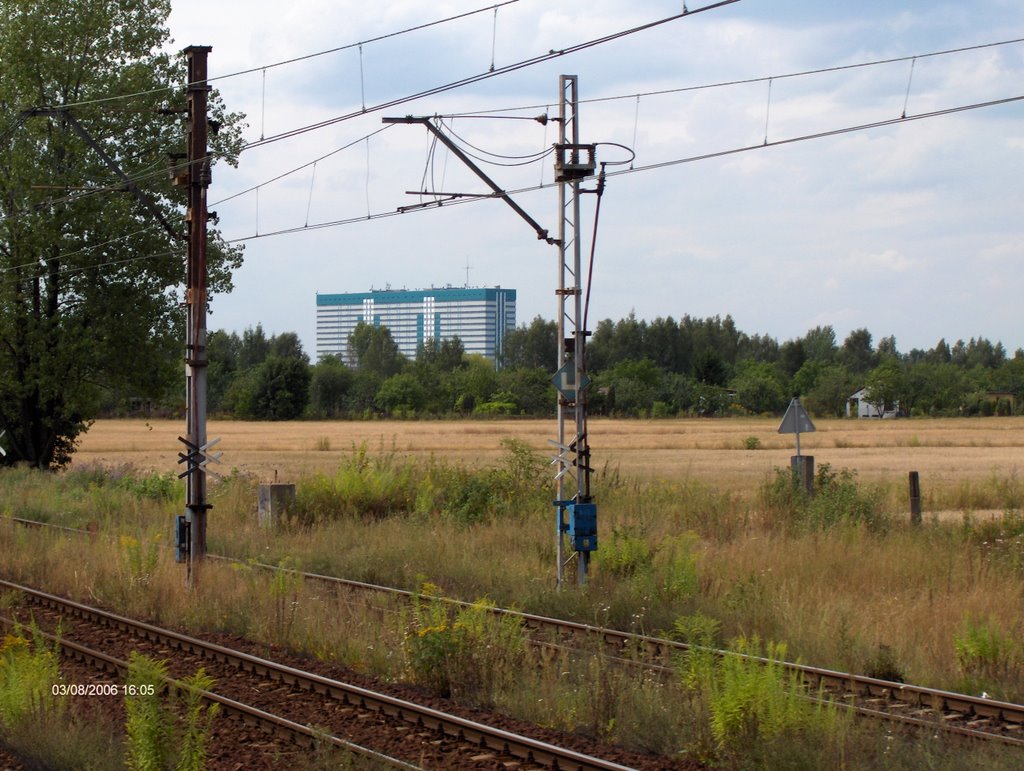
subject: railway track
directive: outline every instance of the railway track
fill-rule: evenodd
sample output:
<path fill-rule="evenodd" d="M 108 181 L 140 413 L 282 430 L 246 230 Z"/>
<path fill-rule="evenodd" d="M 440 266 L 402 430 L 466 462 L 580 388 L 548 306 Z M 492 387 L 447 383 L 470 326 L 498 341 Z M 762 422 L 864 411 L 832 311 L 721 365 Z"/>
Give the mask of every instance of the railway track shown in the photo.
<path fill-rule="evenodd" d="M 598 757 L 530 736 L 475 721 L 434 708 L 270 660 L 242 651 L 140 622 L 7 581 L 0 581 L 1 590 L 17 592 L 25 601 L 25 609 L 43 627 L 56 628 L 59 619 L 63 619 L 58 642 L 68 656 L 97 665 L 109 673 L 123 674 L 129 651 L 135 650 L 155 658 L 166 658 L 172 677 L 184 677 L 202 666 L 216 679 L 216 693 L 203 692 L 204 698 L 221 705 L 222 711 L 275 735 L 307 747 L 329 744 L 381 763 L 401 768 L 544 768 L 617 771 L 633 768 L 673 767 L 665 760 L 622 753 L 628 764 Z"/>
<path fill-rule="evenodd" d="M 937 729 L 960 736 L 1024 746 L 1024 706 L 996 700 L 788 662 L 773 662 L 798 675 L 806 687 L 808 698 L 825 698 L 842 707 L 872 718 L 881 718 L 907 725 Z M 494 608 L 493 613 L 517 618 L 533 637 L 535 644 L 561 646 L 592 647 L 595 641 L 626 665 L 650 667 L 672 676 L 671 662 L 691 650 L 686 643 L 509 610 Z M 418 594 L 404 590 L 249 561 L 245 563 L 255 568 L 296 574 L 306 581 L 313 581 L 354 593 L 377 593 L 412 602 L 417 600 Z M 738 656 L 759 663 L 768 663 L 765 659 L 714 649 L 717 656 Z M 458 608 L 470 607 L 471 603 L 446 598 L 431 598 Z M 27 526 L 39 526 L 44 523 L 12 518 L 15 523 Z M 210 554 L 211 559 L 233 562 L 241 562 L 232 558 Z M 62 530 L 80 534 L 88 531 L 56 526 Z"/>

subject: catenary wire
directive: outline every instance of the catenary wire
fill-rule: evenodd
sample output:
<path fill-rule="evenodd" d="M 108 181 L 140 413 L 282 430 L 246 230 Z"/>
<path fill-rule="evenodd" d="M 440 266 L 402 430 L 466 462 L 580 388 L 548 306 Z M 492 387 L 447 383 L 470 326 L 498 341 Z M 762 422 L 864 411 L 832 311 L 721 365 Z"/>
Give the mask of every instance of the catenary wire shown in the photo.
<path fill-rule="evenodd" d="M 251 149 L 298 136 L 367 114 L 379 111 L 459 88 L 595 47 L 689 16 L 734 4 L 742 0 L 719 0 L 710 4 L 587 41 L 520 61 L 431 88 L 317 122 L 285 131 L 248 144 L 243 150 Z"/>
<path fill-rule="evenodd" d="M 1024 101 L 1024 95 L 970 104 L 902 117 L 855 125 L 832 130 L 750 145 L 649 164 L 621 170 L 607 172 L 608 177 L 651 171 L 663 168 L 787 145 L 805 141 L 828 138 L 845 134 L 949 115 Z M 308 230 L 321 229 L 394 216 L 410 212 L 465 204 L 485 199 L 497 198 L 499 193 L 482 193 L 471 197 L 441 201 L 412 209 L 376 213 L 369 217 L 365 216 L 353 217 L 320 223 L 307 227 L 294 227 L 252 236 L 246 236 L 224 240 L 228 244 L 242 243 L 260 238 L 291 234 Z M 553 187 L 559 183 L 552 182 L 505 191 L 504 195 L 515 195 L 538 191 Z"/>
<path fill-rule="evenodd" d="M 926 53 L 833 66 L 769 76 L 763 76 L 680 87 L 601 97 L 595 97 L 577 100 L 580 105 L 667 95 L 729 87 L 762 83 L 772 80 L 782 80 L 873 67 L 922 59 L 945 56 L 1002 46 L 1024 43 L 1024 38 L 1012 39 Z M 491 117 L 498 113 L 531 110 L 546 110 L 552 107 L 552 102 L 510 107 L 486 109 L 438 115 L 443 118 L 484 118 Z M 520 116 L 521 120 L 533 120 L 532 117 Z M 518 116 L 500 116 L 496 117 L 514 118 Z"/>
<path fill-rule="evenodd" d="M 610 177 L 656 170 L 683 164 L 696 162 L 807 141 L 832 137 L 850 133 L 933 118 L 1024 101 L 1024 95 L 964 105 L 898 118 L 889 119 L 779 140 L 774 140 L 765 145 L 761 143 L 655 163 L 606 173 Z M 407 213 L 463 204 L 498 197 L 498 193 L 485 193 L 472 197 L 443 201 L 407 210 L 401 209 L 351 217 L 230 239 L 223 239 L 223 243 L 228 246 L 266 238 L 319 230 L 394 217 Z M 167 251 L 159 253 L 144 255 L 77 268 L 62 268 L 59 273 L 80 272 L 106 266 L 125 264 L 173 255 L 178 251 Z M 557 183 L 552 182 L 505 191 L 505 195 L 515 195 L 538 191 L 554 187 Z"/>
<path fill-rule="evenodd" d="M 706 6 L 677 14 L 559 50 L 553 50 L 546 54 L 472 76 L 366 108 L 320 122 L 300 127 L 249 143 L 242 147 L 239 153 L 316 130 L 369 113 L 385 109 L 435 94 L 444 92 L 573 53 L 593 47 L 691 15 L 740 2 L 740 0 L 719 0 Z M 76 200 L 80 197 L 96 194 L 93 190 L 40 205 L 53 205 Z M 156 172 L 130 181 L 135 182 L 143 181 L 151 176 L 157 176 L 163 172 Z M 264 68 L 257 67 L 245 72 L 257 71 Z M 74 103 L 66 106 L 79 106 L 86 103 Z M 214 152 L 207 157 L 217 157 Z M 486 11 L 495 6 L 489 6 Z"/>
<path fill-rule="evenodd" d="M 392 32 L 357 42 L 268 64 L 258 66 L 206 79 L 208 83 L 232 78 L 279 67 L 362 46 L 369 43 L 373 43 L 458 20 L 504 6 L 519 2 L 519 0 L 504 0 L 506 1 Z M 80 101 L 62 105 L 67 108 L 93 105 L 157 94 L 179 89 L 179 86 L 160 86 L 162 87 L 125 94 Z"/>

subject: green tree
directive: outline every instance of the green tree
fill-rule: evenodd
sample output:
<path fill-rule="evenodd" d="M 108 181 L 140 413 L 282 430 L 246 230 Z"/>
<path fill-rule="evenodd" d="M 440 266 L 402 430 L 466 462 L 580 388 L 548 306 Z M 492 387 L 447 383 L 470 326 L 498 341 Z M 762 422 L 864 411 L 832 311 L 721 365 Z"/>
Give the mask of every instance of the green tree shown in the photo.
<path fill-rule="evenodd" d="M 428 340 L 419 346 L 417 352 L 417 362 L 431 366 L 440 372 L 450 372 L 464 366 L 465 348 L 460 338 L 454 337 L 441 340 L 435 338 Z"/>
<path fill-rule="evenodd" d="M 899 408 L 901 399 L 905 397 L 906 379 L 898 363 L 893 359 L 888 359 L 869 372 L 865 381 L 865 399 L 876 408 L 880 415 Z"/>
<path fill-rule="evenodd" d="M 736 392 L 736 398 L 745 409 L 754 413 L 773 413 L 781 411 L 787 403 L 787 395 L 776 369 L 773 365 L 766 363 L 749 363 L 731 383 Z"/>
<path fill-rule="evenodd" d="M 244 330 L 241 338 L 238 356 L 238 369 L 243 371 L 252 369 L 262 364 L 271 352 L 271 342 L 266 336 L 261 324 L 257 324 L 255 328 L 249 327 Z"/>
<path fill-rule="evenodd" d="M 542 368 L 551 372 L 556 368 L 557 352 L 557 324 L 553 321 L 546 321 L 537 315 L 528 326 L 522 326 L 506 333 L 500 363 L 503 368 Z"/>
<path fill-rule="evenodd" d="M 357 368 L 364 371 L 371 372 L 383 379 L 402 372 L 407 360 L 402 356 L 387 327 L 371 325 L 361 321 L 349 336 L 348 343 L 350 353 Z"/>
<path fill-rule="evenodd" d="M 804 398 L 804 404 L 812 413 L 823 416 L 840 417 L 845 416 L 847 400 L 856 389 L 853 379 L 846 368 L 841 365 L 835 364 L 826 367 L 819 373 L 812 387 L 808 391 L 800 393 Z"/>
<path fill-rule="evenodd" d="M 391 376 L 382 382 L 374 398 L 374 405 L 385 414 L 391 414 L 401 411 L 414 413 L 422 409 L 425 402 L 426 396 L 423 388 L 417 379 L 410 373 L 402 373 Z"/>
<path fill-rule="evenodd" d="M 496 389 L 510 394 L 520 413 L 531 415 L 553 416 L 556 410 L 557 398 L 555 389 L 551 381 L 551 374 L 547 368 L 527 368 L 504 369 L 497 372 Z"/>
<path fill-rule="evenodd" d="M 159 114 L 161 103 L 183 108 L 184 61 L 162 52 L 169 40 L 166 21 L 171 6 L 167 0 L 0 0 L 0 63 L 0 271 L 0 428 L 5 430 L 6 463 L 25 461 L 38 468 L 66 465 L 105 388 L 147 398 L 166 391 L 182 357 L 182 316 L 176 289 L 183 281 L 181 245 L 135 197 L 119 191 L 123 183 L 75 129 L 79 125 L 147 195 L 172 229 L 182 233 L 182 191 L 171 187 L 167 174 L 152 173 L 167 166 L 167 154 L 184 148 L 181 122 Z M 240 264 L 240 249 L 227 247 L 215 231 L 209 237 L 210 290 L 216 293 L 230 288 L 230 271 Z M 233 159 L 240 145 L 237 116 L 225 115 L 214 97 L 211 107 L 221 129 L 212 139 L 215 158 Z M 37 107 L 60 108 L 59 114 L 31 116 L 24 111 Z"/>
<path fill-rule="evenodd" d="M 224 408 L 226 394 L 238 371 L 241 341 L 236 333 L 229 333 L 223 330 L 214 330 L 207 337 L 208 375 L 208 408 L 211 413 L 221 412 Z"/>
<path fill-rule="evenodd" d="M 497 386 L 497 375 L 493 363 L 488 359 L 480 355 L 467 356 L 464 368 L 452 373 L 451 384 L 454 398 L 453 403 L 448 409 L 454 407 L 465 412 L 472 411 L 477 405 L 489 401 Z"/>
<path fill-rule="evenodd" d="M 310 368 L 306 362 L 298 358 L 284 358 L 270 355 L 264 362 L 252 371 L 249 382 L 250 389 L 246 401 L 241 406 L 242 416 L 258 420 L 290 420 L 301 416 L 308 402 L 310 379 Z"/>
<path fill-rule="evenodd" d="M 877 364 L 877 359 L 872 346 L 872 334 L 865 328 L 850 331 L 838 353 L 840 362 L 845 365 L 850 372 L 856 375 L 864 375 Z"/>
<path fill-rule="evenodd" d="M 824 363 L 832 362 L 838 353 L 834 328 L 830 325 L 816 327 L 808 331 L 803 340 L 803 347 L 808 359 Z"/>
<path fill-rule="evenodd" d="M 309 404 L 312 414 L 317 417 L 328 418 L 337 417 L 342 411 L 353 380 L 352 373 L 337 356 L 325 356 L 312 369 L 311 375 Z"/>

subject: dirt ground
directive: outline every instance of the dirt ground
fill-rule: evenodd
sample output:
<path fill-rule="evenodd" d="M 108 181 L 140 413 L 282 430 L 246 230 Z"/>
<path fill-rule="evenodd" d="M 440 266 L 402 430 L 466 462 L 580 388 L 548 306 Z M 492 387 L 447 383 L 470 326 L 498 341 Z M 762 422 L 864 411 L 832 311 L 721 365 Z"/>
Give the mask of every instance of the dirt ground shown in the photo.
<path fill-rule="evenodd" d="M 383 452 L 476 465 L 495 464 L 505 452 L 501 440 L 515 438 L 548 457 L 554 455 L 555 420 L 438 421 L 336 421 L 257 422 L 210 421 L 207 436 L 222 439 L 214 449 L 223 452 L 221 464 L 212 468 L 228 474 L 233 468 L 258 476 L 261 481 L 291 481 L 317 471 L 329 472 L 361 445 L 371 453 Z M 816 420 L 816 432 L 800 434 L 801 454 L 815 456 L 815 463 L 854 470 L 864 480 L 906 479 L 909 471 L 919 471 L 922 485 L 947 486 L 1013 477 L 1024 469 L 1024 417 L 994 418 L 875 420 Z M 593 463 L 596 470 L 617 469 L 624 475 L 674 479 L 695 478 L 719 488 L 756 487 L 775 467 L 786 467 L 795 451 L 795 435 L 778 433 L 778 418 L 730 418 L 726 419 L 591 420 L 589 429 Z M 175 471 L 185 427 L 183 421 L 138 420 L 98 420 L 82 439 L 72 464 L 132 465 L 144 469 Z"/>

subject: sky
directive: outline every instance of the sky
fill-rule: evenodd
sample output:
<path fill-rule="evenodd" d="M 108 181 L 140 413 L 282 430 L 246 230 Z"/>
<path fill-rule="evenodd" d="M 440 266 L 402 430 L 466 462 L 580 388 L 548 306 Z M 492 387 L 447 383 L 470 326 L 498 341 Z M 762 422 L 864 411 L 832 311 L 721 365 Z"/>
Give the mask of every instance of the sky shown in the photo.
<path fill-rule="evenodd" d="M 978 336 L 1002 342 L 1010 353 L 1024 346 L 1024 100 L 948 113 L 956 108 L 1024 96 L 1024 42 L 990 45 L 1024 38 L 1024 6 L 1017 0 L 864 0 L 853 4 L 806 0 L 743 0 L 704 10 L 713 0 L 687 0 L 688 15 L 596 46 L 502 74 L 502 68 L 681 13 L 679 0 L 520 0 L 492 9 L 493 0 L 354 2 L 347 0 L 171 0 L 172 49 L 209 44 L 209 72 L 228 109 L 246 113 L 245 140 L 259 144 L 241 153 L 238 168 L 216 165 L 209 197 L 223 236 L 246 247 L 233 293 L 214 298 L 209 327 L 238 331 L 261 324 L 268 334 L 295 331 L 314 358 L 316 295 L 382 289 L 499 285 L 517 290 L 519 324 L 556 317 L 559 253 L 501 200 L 481 199 L 396 213 L 400 208 L 437 200 L 433 193 L 484 193 L 485 184 L 418 125 L 385 125 L 382 117 L 439 115 L 475 156 L 505 163 L 480 167 L 542 226 L 557 234 L 559 211 L 551 155 L 526 164 L 557 141 L 557 126 L 529 118 L 558 115 L 559 75 L 578 76 L 580 141 L 595 144 L 608 173 L 596 231 L 589 315 L 591 328 L 599 319 L 732 316 L 741 331 L 789 341 L 820 325 L 832 325 L 839 343 L 854 329 L 867 328 L 876 342 L 893 334 L 900 352 Z M 596 196 L 584 195 L 580 217 L 584 259 L 590 255 Z M 493 77 L 380 110 L 376 106 L 485 73 Z M 376 38 L 479 9 L 485 11 L 413 32 Z M 343 50 L 278 66 L 270 65 L 331 49 Z M 276 139 L 324 121 L 330 125 Z"/>

